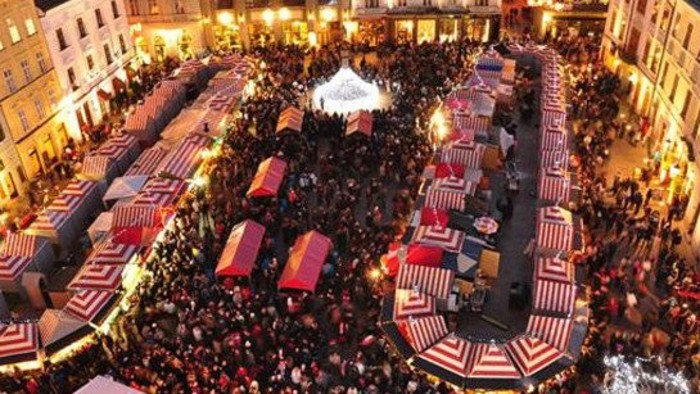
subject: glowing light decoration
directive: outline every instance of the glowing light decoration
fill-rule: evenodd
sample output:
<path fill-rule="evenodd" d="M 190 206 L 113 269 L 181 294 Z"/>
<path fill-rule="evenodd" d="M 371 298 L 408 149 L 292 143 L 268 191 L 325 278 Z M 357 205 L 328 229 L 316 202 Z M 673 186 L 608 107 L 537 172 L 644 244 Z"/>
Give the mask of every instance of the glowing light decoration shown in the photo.
<path fill-rule="evenodd" d="M 664 367 L 651 360 L 636 358 L 631 362 L 619 355 L 617 356 L 605 356 L 604 361 L 610 379 L 603 391 L 604 393 L 617 394 L 663 393 L 672 394 L 690 394 L 690 387 L 689 383 L 682 373 L 678 372 L 673 373 Z"/>
<path fill-rule="evenodd" d="M 364 81 L 353 71 L 349 68 L 343 67 L 327 82 L 317 87 L 313 94 L 313 101 L 315 106 L 329 113 L 337 113 L 341 114 L 354 112 L 360 110 L 373 110 L 379 108 L 379 89 L 376 85 Z"/>

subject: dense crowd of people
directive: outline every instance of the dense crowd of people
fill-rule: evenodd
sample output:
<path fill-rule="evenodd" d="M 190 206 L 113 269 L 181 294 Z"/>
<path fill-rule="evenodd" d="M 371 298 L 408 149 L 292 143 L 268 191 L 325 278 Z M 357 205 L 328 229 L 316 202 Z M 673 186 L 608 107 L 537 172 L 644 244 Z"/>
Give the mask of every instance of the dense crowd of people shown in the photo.
<path fill-rule="evenodd" d="M 255 49 L 253 55 L 259 59 L 262 77 L 257 81 L 254 94 L 242 103 L 217 156 L 208 162 L 206 186 L 194 190 L 178 208 L 174 222 L 145 264 L 147 272 L 132 299 L 132 308 L 117 319 L 112 333 L 78 351 L 75 356 L 42 372 L 0 377 L 0 387 L 9 392 L 70 392 L 97 374 L 105 374 L 145 392 L 240 393 L 286 392 L 375 393 L 451 393 L 445 383 L 437 383 L 410 368 L 392 350 L 375 323 L 380 312 L 381 284 L 369 277 L 379 257 L 404 226 L 412 207 L 422 170 L 431 157 L 431 144 L 424 133 L 431 110 L 470 69 L 465 64 L 478 45 L 465 40 L 456 43 L 386 46 L 378 48 L 375 59 L 359 58 L 358 73 L 393 92 L 392 107 L 373 112 L 373 135 L 344 136 L 344 117 L 312 109 L 305 99 L 308 89 L 334 75 L 342 61 L 342 45 L 307 52 L 297 47 Z M 681 294 L 698 290 L 693 262 L 684 261 L 674 248 L 680 241 L 674 218 L 655 204 L 644 181 L 617 176 L 612 183 L 600 172 L 618 129 L 617 78 L 597 64 L 570 68 L 574 83 L 569 88 L 576 153 L 587 160 L 580 160 L 581 199 L 575 209 L 587 225 L 587 249 L 581 260 L 591 284 L 591 324 L 580 362 L 558 380 L 536 387 L 539 392 L 573 392 L 584 387 L 595 393 L 606 381 L 602 355 L 610 353 L 645 356 L 664 354 L 666 364 L 697 378 L 700 355 L 695 310 Z M 335 245 L 314 295 L 280 292 L 276 284 L 295 238 L 312 229 L 329 236 Z M 248 279 L 215 278 L 214 270 L 232 225 L 253 218 L 267 228 L 255 269 Z M 277 198 L 246 198 L 245 194 L 255 172 L 255 165 L 271 155 L 286 160 L 289 172 Z M 302 133 L 277 136 L 275 131 L 278 114 L 289 105 L 305 106 Z M 588 44 L 571 40 L 556 45 L 565 55 L 580 59 Z M 639 319 L 639 305 L 654 299 L 661 296 L 659 311 Z M 623 318 L 641 321 L 635 335 L 616 325 Z M 673 334 L 666 341 L 660 340 L 662 328 Z"/>

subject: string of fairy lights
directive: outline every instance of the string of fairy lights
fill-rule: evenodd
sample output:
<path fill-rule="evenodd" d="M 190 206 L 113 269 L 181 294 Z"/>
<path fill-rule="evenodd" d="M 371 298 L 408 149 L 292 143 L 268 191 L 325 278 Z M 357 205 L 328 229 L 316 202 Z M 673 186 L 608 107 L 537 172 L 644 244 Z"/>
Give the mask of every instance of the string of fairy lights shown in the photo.
<path fill-rule="evenodd" d="M 681 372 L 672 372 L 656 359 L 626 358 L 620 355 L 605 356 L 603 360 L 607 370 L 607 378 L 604 393 L 611 394 L 638 394 L 655 393 L 678 394 L 691 394 L 689 382 Z"/>

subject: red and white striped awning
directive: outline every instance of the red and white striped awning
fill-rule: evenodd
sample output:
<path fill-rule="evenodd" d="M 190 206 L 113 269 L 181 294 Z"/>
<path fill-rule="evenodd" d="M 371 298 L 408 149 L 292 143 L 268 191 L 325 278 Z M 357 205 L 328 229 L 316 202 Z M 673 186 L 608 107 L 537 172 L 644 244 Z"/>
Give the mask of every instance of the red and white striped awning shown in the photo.
<path fill-rule="evenodd" d="M 158 214 L 158 207 L 153 205 L 143 206 L 123 205 L 119 205 L 112 208 L 113 215 L 112 228 L 123 228 L 146 227 L 158 227 L 161 223 L 161 219 Z"/>
<path fill-rule="evenodd" d="M 4 244 L 4 254 L 13 256 L 34 257 L 39 247 L 39 239 L 35 236 L 22 233 L 12 232 L 8 232 Z"/>
<path fill-rule="evenodd" d="M 438 190 L 431 188 L 426 194 L 424 207 L 431 208 L 462 211 L 466 208 L 465 195 L 462 193 L 450 191 Z"/>
<path fill-rule="evenodd" d="M 130 201 L 130 205 L 134 207 L 157 209 L 158 208 L 168 206 L 173 204 L 177 198 L 178 194 L 165 193 L 161 193 L 141 192 L 135 196 L 134 199 Z"/>
<path fill-rule="evenodd" d="M 571 249 L 573 244 L 573 223 L 571 213 L 559 207 L 546 207 L 538 209 L 536 232 L 537 247 L 543 248 L 567 251 Z"/>
<path fill-rule="evenodd" d="M 195 171 L 202 159 L 201 152 L 210 144 L 211 140 L 209 137 L 197 134 L 191 134 L 183 140 L 164 162 L 159 171 L 160 174 L 179 179 L 185 179 L 190 177 Z"/>
<path fill-rule="evenodd" d="M 84 158 L 81 169 L 81 174 L 86 176 L 98 178 L 102 178 L 106 176 L 109 170 L 113 164 L 113 160 L 108 157 L 100 155 L 89 155 Z"/>
<path fill-rule="evenodd" d="M 31 263 L 32 259 L 31 257 L 10 255 L 2 255 L 0 258 L 0 281 L 14 281 L 20 277 Z"/>
<path fill-rule="evenodd" d="M 416 243 L 441 247 L 452 252 L 459 252 L 464 241 L 465 235 L 463 232 L 446 227 L 430 226 L 418 226 L 413 235 L 411 242 Z"/>
<path fill-rule="evenodd" d="M 555 128 L 547 128 L 541 135 L 541 141 L 540 148 L 542 151 L 551 150 L 563 151 L 567 150 L 567 138 L 566 133 L 559 130 Z"/>
<path fill-rule="evenodd" d="M 477 184 L 473 182 L 467 181 L 463 178 L 451 177 L 447 177 L 443 178 L 438 178 L 434 180 L 430 188 L 438 191 L 455 192 L 464 194 L 475 195 L 477 188 Z"/>
<path fill-rule="evenodd" d="M 530 315 L 529 321 L 527 326 L 526 333 L 543 341 L 553 346 L 561 352 L 567 352 L 573 328 L 573 319 L 565 318 L 550 317 L 538 315 Z"/>
<path fill-rule="evenodd" d="M 217 94 L 208 102 L 208 109 L 221 112 L 226 112 L 230 110 L 234 105 L 238 97 L 222 92 Z"/>
<path fill-rule="evenodd" d="M 569 152 L 565 150 L 544 150 L 539 153 L 540 159 L 540 167 L 543 168 L 554 167 L 558 167 L 568 171 L 569 165 Z"/>
<path fill-rule="evenodd" d="M 506 349 L 509 354 L 522 373 L 526 376 L 532 375 L 550 365 L 559 359 L 563 354 L 554 347 L 539 339 L 528 335 L 522 335 L 510 341 L 506 345 Z"/>
<path fill-rule="evenodd" d="M 465 166 L 465 168 L 470 168 L 477 169 L 481 168 L 484 154 L 486 148 L 485 145 L 477 143 L 472 143 L 473 148 L 469 149 L 455 148 L 451 148 L 443 149 L 440 157 L 442 162 L 451 163 L 457 163 Z"/>
<path fill-rule="evenodd" d="M 62 194 L 57 196 L 46 209 L 52 211 L 58 211 L 72 213 L 80 206 L 83 201 L 82 197 L 78 195 L 66 195 Z"/>
<path fill-rule="evenodd" d="M 565 125 L 566 121 L 566 113 L 558 111 L 550 111 L 546 110 L 542 112 L 541 119 L 540 123 L 541 127 L 556 126 L 560 127 Z"/>
<path fill-rule="evenodd" d="M 418 355 L 422 359 L 429 362 L 438 367 L 459 376 L 463 377 L 467 377 L 467 370 L 470 358 L 470 349 L 471 343 L 452 334 L 443 339 L 439 342 Z"/>
<path fill-rule="evenodd" d="M 68 221 L 69 216 L 66 212 L 56 211 L 43 210 L 34 222 L 30 225 L 29 230 L 33 230 L 39 232 L 58 232 L 62 226 L 64 226 Z"/>
<path fill-rule="evenodd" d="M 35 323 L 15 323 L 6 327 L 0 334 L 0 364 L 5 364 L 12 363 L 12 359 L 19 358 L 25 361 L 36 359 L 39 346 L 38 331 L 37 327 Z"/>
<path fill-rule="evenodd" d="M 521 378 L 521 374 L 506 354 L 505 349 L 500 345 L 484 343 L 471 343 L 470 360 L 467 371 L 467 378 L 474 379 L 517 379 Z"/>
<path fill-rule="evenodd" d="M 417 352 L 421 352 L 441 339 L 449 333 L 443 316 L 432 316 L 423 318 L 407 320 L 406 323 L 409 336 L 408 340 Z"/>
<path fill-rule="evenodd" d="M 86 262 L 90 264 L 128 264 L 140 249 L 137 245 L 119 244 L 109 242 L 104 242 L 99 244 L 86 260 Z"/>
<path fill-rule="evenodd" d="M 395 294 L 393 313 L 393 321 L 399 321 L 414 318 L 430 316 L 435 315 L 435 297 L 426 294 L 415 292 L 412 290 L 396 289 Z"/>
<path fill-rule="evenodd" d="M 572 264 L 562 259 L 554 257 L 547 257 L 539 256 L 536 261 L 535 266 L 535 280 L 542 279 L 570 283 L 574 281 L 574 268 Z"/>
<path fill-rule="evenodd" d="M 85 180 L 72 179 L 66 186 L 62 191 L 62 194 L 69 195 L 73 195 L 84 196 L 89 194 L 96 186 L 96 182 Z"/>
<path fill-rule="evenodd" d="M 487 117 L 477 116 L 479 117 L 472 117 L 461 115 L 454 115 L 452 122 L 452 128 L 458 130 L 473 130 L 476 134 L 480 134 L 482 135 L 487 134 L 491 126 L 491 118 Z"/>
<path fill-rule="evenodd" d="M 124 176 L 130 176 L 145 175 L 150 176 L 155 172 L 161 162 L 167 155 L 167 151 L 160 147 L 154 146 L 144 151 L 134 163 L 130 167 L 126 172 Z"/>
<path fill-rule="evenodd" d="M 570 199 L 571 185 L 571 181 L 568 173 L 560 168 L 549 167 L 551 168 L 546 168 L 540 173 L 538 189 L 538 198 L 544 200 L 563 202 L 568 202 Z"/>
<path fill-rule="evenodd" d="M 500 79 L 502 74 L 502 70 L 493 70 L 481 69 L 477 69 L 476 72 L 480 78 L 495 79 Z"/>
<path fill-rule="evenodd" d="M 409 264 L 403 264 L 399 269 L 396 287 L 402 289 L 412 289 L 419 292 L 434 296 L 438 298 L 445 299 L 449 296 L 454 280 L 454 273 L 452 270 Z"/>
<path fill-rule="evenodd" d="M 542 311 L 563 313 L 568 314 L 573 313 L 576 296 L 576 285 L 571 283 L 565 283 L 539 279 L 535 281 L 535 294 L 533 304 L 534 309 Z"/>
<path fill-rule="evenodd" d="M 115 294 L 107 291 L 91 290 L 81 290 L 71 297 L 63 310 L 72 315 L 88 322 L 95 322 L 97 317 L 111 301 L 114 298 Z"/>
<path fill-rule="evenodd" d="M 122 136 L 113 138 L 106 141 L 96 152 L 101 156 L 108 157 L 116 161 L 122 160 L 128 153 L 129 149 L 133 149 L 139 144 L 135 137 L 128 135 L 124 135 Z"/>
<path fill-rule="evenodd" d="M 96 264 L 85 264 L 66 288 L 76 290 L 90 290 L 115 291 L 120 287 L 124 265 Z"/>
<path fill-rule="evenodd" d="M 142 189 L 143 192 L 154 193 L 174 194 L 178 194 L 182 192 L 186 184 L 185 181 L 177 179 L 156 178 L 152 178 L 145 183 Z"/>

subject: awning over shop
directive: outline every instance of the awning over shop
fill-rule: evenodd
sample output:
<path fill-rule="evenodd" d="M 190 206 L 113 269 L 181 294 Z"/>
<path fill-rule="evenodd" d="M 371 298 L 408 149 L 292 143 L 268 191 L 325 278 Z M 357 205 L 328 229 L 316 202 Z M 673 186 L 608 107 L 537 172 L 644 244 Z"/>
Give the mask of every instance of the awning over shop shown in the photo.
<path fill-rule="evenodd" d="M 264 226 L 252 220 L 247 220 L 238 224 L 232 229 L 223 252 L 218 262 L 216 269 L 216 276 L 249 276 L 252 271 L 260 249 L 265 231 Z"/>
<path fill-rule="evenodd" d="M 332 243 L 330 239 L 317 231 L 310 231 L 297 239 L 291 251 L 283 272 L 278 283 L 280 288 L 303 290 L 312 292 L 315 290 L 321 270 L 327 256 L 332 248 Z"/>
<path fill-rule="evenodd" d="M 275 157 L 271 157 L 259 164 L 256 174 L 246 195 L 249 197 L 273 197 L 277 195 L 281 183 L 284 177 L 286 169 L 286 162 Z"/>

